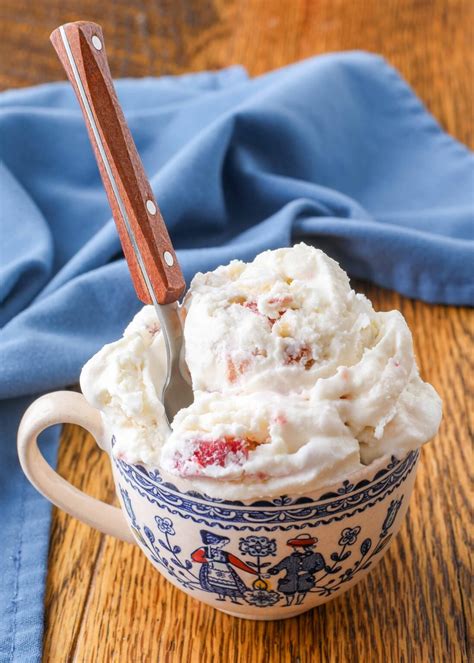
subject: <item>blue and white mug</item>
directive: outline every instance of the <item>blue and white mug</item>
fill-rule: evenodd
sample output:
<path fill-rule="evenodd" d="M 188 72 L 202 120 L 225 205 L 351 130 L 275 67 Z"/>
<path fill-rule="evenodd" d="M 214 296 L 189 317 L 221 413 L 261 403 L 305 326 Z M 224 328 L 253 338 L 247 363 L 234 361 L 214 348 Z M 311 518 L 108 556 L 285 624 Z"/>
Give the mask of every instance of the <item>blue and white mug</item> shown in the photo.
<path fill-rule="evenodd" d="M 413 487 L 419 455 L 418 451 L 410 452 L 403 458 L 383 457 L 341 482 L 304 495 L 289 495 L 249 501 L 229 501 L 211 498 L 198 492 L 179 489 L 172 477 L 140 465 L 130 465 L 112 455 L 113 436 L 99 412 L 90 406 L 79 393 L 57 392 L 42 397 L 33 403 L 24 415 L 18 434 L 18 452 L 24 472 L 34 486 L 53 503 L 67 512 L 103 532 L 138 545 L 155 567 L 172 583 L 194 598 L 231 615 L 248 619 L 269 620 L 293 617 L 342 594 L 362 579 L 384 555 L 403 522 Z M 89 430 L 111 459 L 114 478 L 121 509 L 104 503 L 85 494 L 63 479 L 48 465 L 37 446 L 37 436 L 46 428 L 57 423 L 75 423 Z"/>

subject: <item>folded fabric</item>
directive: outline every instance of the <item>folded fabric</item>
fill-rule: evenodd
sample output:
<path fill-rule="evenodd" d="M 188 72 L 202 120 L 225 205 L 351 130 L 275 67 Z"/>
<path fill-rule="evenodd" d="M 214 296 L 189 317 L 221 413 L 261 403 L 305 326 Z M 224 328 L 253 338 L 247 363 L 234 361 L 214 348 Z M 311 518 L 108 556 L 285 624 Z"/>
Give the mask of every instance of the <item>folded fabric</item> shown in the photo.
<path fill-rule="evenodd" d="M 117 90 L 188 281 L 197 270 L 211 269 L 234 258 L 250 259 L 259 252 L 305 238 L 335 257 L 350 274 L 429 302 L 472 304 L 474 300 L 473 259 L 474 155 L 443 132 L 399 75 L 381 58 L 363 53 L 344 53 L 318 57 L 250 80 L 242 68 L 177 77 L 118 81 Z M 16 460 L 15 434 L 20 414 L 34 394 L 76 383 L 82 364 L 103 344 L 117 337 L 140 305 L 134 293 L 77 102 L 68 84 L 59 83 L 0 94 L 1 170 L 0 355 L 1 443 L 0 486 L 3 538 L 0 586 L 0 661 L 38 661 L 41 655 L 42 603 L 47 552 L 49 507 L 23 479 Z M 48 432 L 48 454 L 53 458 L 58 432 Z"/>

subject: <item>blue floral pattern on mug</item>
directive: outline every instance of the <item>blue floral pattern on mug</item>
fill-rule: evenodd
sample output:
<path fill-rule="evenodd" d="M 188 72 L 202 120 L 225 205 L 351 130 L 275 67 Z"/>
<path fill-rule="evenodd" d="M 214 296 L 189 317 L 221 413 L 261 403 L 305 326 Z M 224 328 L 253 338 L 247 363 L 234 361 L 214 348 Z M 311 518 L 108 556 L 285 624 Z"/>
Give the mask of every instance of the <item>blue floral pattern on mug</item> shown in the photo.
<path fill-rule="evenodd" d="M 217 601 L 251 605 L 262 608 L 278 605 L 289 606 L 302 605 L 308 594 L 313 593 L 326 597 L 331 596 L 357 575 L 371 566 L 375 557 L 387 546 L 392 537 L 391 531 L 402 503 L 403 497 L 391 500 L 377 539 L 362 536 L 362 526 L 341 527 L 337 545 L 327 560 L 318 549 L 318 537 L 308 533 L 292 535 L 286 541 L 286 549 L 279 552 L 276 539 L 268 536 L 250 534 L 238 538 L 239 557 L 227 549 L 231 538 L 208 529 L 200 529 L 200 540 L 189 557 L 182 554 L 182 548 L 171 541 L 175 533 L 174 521 L 170 517 L 155 516 L 155 531 L 147 525 L 140 526 L 137 521 L 128 492 L 121 488 L 121 495 L 135 535 L 146 549 L 150 558 L 184 588 L 191 592 L 199 590 L 213 594 Z"/>
<path fill-rule="evenodd" d="M 268 531 L 273 523 L 275 529 L 284 525 L 298 527 L 316 526 L 349 516 L 356 510 L 362 510 L 382 499 L 390 492 L 396 489 L 407 477 L 416 465 L 420 452 L 411 452 L 401 461 L 393 457 L 385 468 L 378 471 L 372 481 L 363 480 L 356 484 L 344 481 L 340 488 L 314 499 L 304 496 L 293 498 L 284 495 L 270 500 L 259 500 L 250 504 L 237 501 L 228 501 L 210 497 L 194 491 L 182 492 L 172 484 L 164 481 L 158 470 L 150 470 L 138 465 L 130 465 L 119 459 L 114 459 L 115 465 L 122 479 L 137 493 L 162 510 L 168 511 L 170 517 L 179 514 L 182 518 L 189 519 L 204 526 L 212 527 L 214 522 L 219 522 L 220 528 L 240 530 L 243 525 L 247 525 L 254 530 L 258 528 Z"/>

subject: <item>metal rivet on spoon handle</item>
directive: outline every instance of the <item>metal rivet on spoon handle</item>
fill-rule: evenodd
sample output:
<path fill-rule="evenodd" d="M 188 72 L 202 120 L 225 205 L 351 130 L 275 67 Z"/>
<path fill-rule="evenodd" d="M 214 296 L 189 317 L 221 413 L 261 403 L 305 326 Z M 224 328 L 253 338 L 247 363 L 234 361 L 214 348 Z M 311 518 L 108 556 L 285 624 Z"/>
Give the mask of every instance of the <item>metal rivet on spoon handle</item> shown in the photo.
<path fill-rule="evenodd" d="M 193 395 L 186 376 L 181 375 L 179 358 L 183 337 L 177 302 L 185 290 L 185 282 L 169 236 L 117 97 L 107 61 L 102 31 L 99 25 L 83 21 L 62 25 L 51 34 L 51 40 L 80 102 L 91 142 L 112 210 L 113 215 L 138 297 L 144 302 L 155 306 L 163 330 L 168 360 L 168 376 L 163 392 L 163 401 L 169 423 L 178 410 L 192 403 Z"/>

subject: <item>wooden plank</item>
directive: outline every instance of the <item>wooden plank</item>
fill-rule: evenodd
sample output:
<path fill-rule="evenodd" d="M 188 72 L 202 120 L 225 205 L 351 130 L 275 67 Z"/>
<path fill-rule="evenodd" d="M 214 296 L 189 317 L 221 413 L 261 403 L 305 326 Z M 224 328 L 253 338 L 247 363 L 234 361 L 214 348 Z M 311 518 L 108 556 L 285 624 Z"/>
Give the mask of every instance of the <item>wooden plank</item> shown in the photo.
<path fill-rule="evenodd" d="M 461 141 L 473 145 L 473 36 L 474 4 L 469 0 L 434 0 L 427 2 L 412 0 L 290 0 L 160 0 L 113 0 L 101 3 L 91 0 L 45 0 L 39 4 L 26 0 L 3 0 L 0 8 L 3 32 L 0 42 L 0 88 L 23 86 L 64 78 L 63 71 L 49 44 L 49 33 L 61 23 L 84 18 L 98 22 L 103 26 L 112 73 L 116 77 L 172 74 L 205 69 L 215 69 L 235 63 L 243 64 L 254 75 L 312 55 L 339 50 L 362 49 L 382 54 L 403 74 L 443 125 Z"/>
<path fill-rule="evenodd" d="M 445 415 L 439 435 L 424 451 L 407 522 L 386 557 L 368 578 L 344 596 L 299 618 L 269 624 L 239 621 L 205 607 L 170 586 L 150 565 L 136 548 L 100 535 L 55 509 L 53 520 L 46 604 L 45 661 L 139 662 L 144 661 L 316 662 L 321 661 L 468 661 L 469 611 L 468 499 L 472 413 L 472 313 L 468 310 L 422 304 L 374 287 L 360 286 L 380 309 L 400 308 L 413 331 L 421 372 L 443 395 Z M 0 44 L 0 87 L 13 87 L 63 78 L 62 71 L 48 42 L 49 31 L 65 21 L 86 18 L 103 24 L 112 71 L 117 76 L 159 75 L 243 63 L 253 75 L 317 53 L 356 48 L 382 53 L 401 71 L 445 128 L 459 139 L 473 146 L 472 98 L 472 32 L 473 4 L 467 0 L 387 0 L 290 0 L 160 0 L 114 0 L 105 4 L 86 0 L 48 0 L 39 4 L 23 0 L 3 0 L 1 11 L 4 30 Z M 60 473 L 95 496 L 112 501 L 113 487 L 107 460 L 83 431 L 68 425 L 64 430 L 59 458 Z"/>

